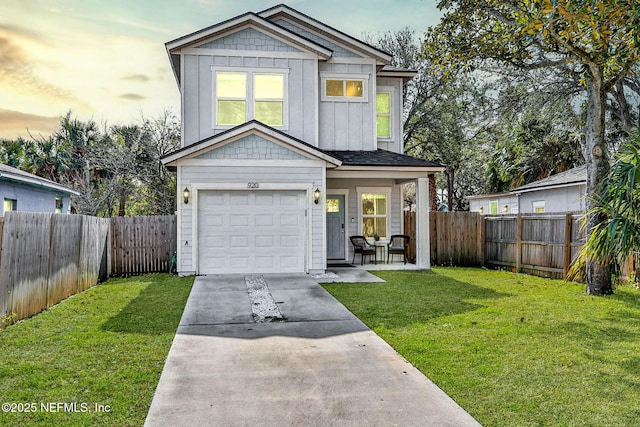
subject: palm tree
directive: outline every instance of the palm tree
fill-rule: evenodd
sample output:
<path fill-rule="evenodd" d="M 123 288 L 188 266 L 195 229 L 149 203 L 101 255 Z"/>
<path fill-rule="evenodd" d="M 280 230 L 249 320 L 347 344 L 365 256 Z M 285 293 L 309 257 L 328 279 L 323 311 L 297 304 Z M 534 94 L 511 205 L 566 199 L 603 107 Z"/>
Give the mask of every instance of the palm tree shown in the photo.
<path fill-rule="evenodd" d="M 631 252 L 640 250 L 640 133 L 634 133 L 622 147 L 609 173 L 603 193 L 599 197 L 594 213 L 606 215 L 607 220 L 600 223 L 595 226 L 583 250 L 585 256 L 593 259 L 597 259 L 611 264 L 614 275 L 620 275 L 619 266 Z"/>

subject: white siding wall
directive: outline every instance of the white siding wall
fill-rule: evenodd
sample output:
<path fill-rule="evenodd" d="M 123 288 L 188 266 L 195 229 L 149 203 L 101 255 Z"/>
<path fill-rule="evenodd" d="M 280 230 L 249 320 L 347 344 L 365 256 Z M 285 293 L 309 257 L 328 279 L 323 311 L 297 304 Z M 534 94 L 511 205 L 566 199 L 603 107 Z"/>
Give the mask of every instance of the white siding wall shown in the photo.
<path fill-rule="evenodd" d="M 198 165 L 179 166 L 179 173 L 180 181 L 178 185 L 180 191 L 186 187 L 191 188 L 194 183 L 203 184 L 244 183 L 257 182 L 263 186 L 267 183 L 288 183 L 305 184 L 311 187 L 321 186 L 324 170 L 324 163 L 311 164 L 306 160 L 304 165 L 295 166 L 296 161 L 287 161 L 293 166 L 214 166 Z M 193 274 L 195 267 L 193 261 L 194 252 L 193 241 L 193 203 L 185 204 L 179 202 L 178 207 L 179 212 L 180 240 L 178 246 L 178 263 L 179 271 L 183 274 Z M 316 205 L 312 203 L 311 219 L 313 228 L 311 237 L 311 259 L 309 265 L 311 270 L 324 271 L 324 214 L 322 204 Z"/>
<path fill-rule="evenodd" d="M 366 102 L 320 101 L 320 109 L 319 148 L 329 150 L 375 150 L 377 142 L 375 131 L 375 104 L 376 84 L 375 69 L 373 64 L 355 64 L 331 62 L 320 64 L 320 72 L 346 74 L 353 74 L 357 77 L 364 74 L 368 76 L 368 84 L 366 88 L 368 100 Z M 322 89 L 320 78 L 319 83 L 319 93 Z"/>
<path fill-rule="evenodd" d="M 552 189 L 527 192 L 520 195 L 519 204 L 521 213 L 533 213 L 533 202 L 538 201 L 545 201 L 545 213 L 569 212 L 578 211 L 583 211 L 585 208 L 584 193 L 585 195 L 585 185 L 574 186 Z"/>
<path fill-rule="evenodd" d="M 346 202 L 348 211 L 345 221 L 345 225 L 347 237 L 361 234 L 361 205 L 358 195 L 357 187 L 362 187 L 373 188 L 371 187 L 391 188 L 390 216 L 389 221 L 389 235 L 394 234 L 399 234 L 402 232 L 403 224 L 402 201 L 401 186 L 395 184 L 395 180 L 385 179 L 327 179 L 327 194 L 331 194 L 331 189 L 347 189 L 348 193 Z M 347 259 L 352 261 L 353 255 L 353 249 L 351 244 L 347 239 Z M 350 218 L 355 218 L 353 223 Z"/>

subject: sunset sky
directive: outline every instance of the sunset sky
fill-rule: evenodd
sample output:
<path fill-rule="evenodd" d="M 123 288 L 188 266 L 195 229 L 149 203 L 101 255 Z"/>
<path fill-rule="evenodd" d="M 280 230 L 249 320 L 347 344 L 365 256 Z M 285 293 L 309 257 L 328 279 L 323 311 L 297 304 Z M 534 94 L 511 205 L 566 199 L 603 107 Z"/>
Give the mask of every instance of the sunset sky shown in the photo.
<path fill-rule="evenodd" d="M 179 93 L 164 47 L 165 42 L 249 11 L 259 12 L 283 1 L 256 0 L 0 0 L 0 138 L 27 137 L 27 129 L 34 135 L 47 135 L 58 125 L 59 117 L 71 110 L 73 115 L 82 120 L 90 119 L 111 125 L 138 123 L 142 115 L 153 118 L 166 109 L 180 115 Z M 282 2 L 300 11 L 356 37 L 361 37 L 364 32 L 375 34 L 410 27 L 420 33 L 437 23 L 441 14 L 437 9 L 435 0 L 296 0 Z"/>

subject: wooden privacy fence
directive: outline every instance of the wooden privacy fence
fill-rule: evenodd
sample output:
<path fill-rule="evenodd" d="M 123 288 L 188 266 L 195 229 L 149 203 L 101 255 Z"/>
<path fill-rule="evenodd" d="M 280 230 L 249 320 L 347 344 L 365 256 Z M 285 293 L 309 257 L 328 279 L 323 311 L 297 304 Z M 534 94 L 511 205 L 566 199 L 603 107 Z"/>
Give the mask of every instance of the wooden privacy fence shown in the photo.
<path fill-rule="evenodd" d="M 173 254 L 176 250 L 176 238 L 177 223 L 176 216 L 142 216 L 140 217 L 120 217 L 111 219 L 111 267 L 113 274 L 140 274 L 150 272 L 168 272 Z"/>
<path fill-rule="evenodd" d="M 490 265 L 507 267 L 517 272 L 522 272 L 544 277 L 565 278 L 572 262 L 578 255 L 585 240 L 585 235 L 579 224 L 581 216 L 568 213 L 559 215 L 537 215 L 519 214 L 515 216 L 488 216 L 484 217 L 485 225 L 485 263 Z"/>
<path fill-rule="evenodd" d="M 492 216 L 469 212 L 430 212 L 430 251 L 432 265 L 480 266 L 487 265 L 507 268 L 511 270 L 545 277 L 564 278 L 571 264 L 579 253 L 585 239 L 584 232 L 579 225 L 581 215 L 571 214 L 525 214 Z M 415 212 L 405 212 L 405 234 L 412 236 L 412 255 L 415 260 Z"/>
<path fill-rule="evenodd" d="M 0 225 L 0 316 L 10 316 L 15 312 L 15 320 L 31 316 L 74 294 L 81 292 L 112 275 L 123 275 L 165 271 L 169 270 L 171 259 L 176 249 L 176 222 L 174 216 L 140 217 L 105 219 L 81 215 L 63 215 L 47 213 L 7 212 Z"/>

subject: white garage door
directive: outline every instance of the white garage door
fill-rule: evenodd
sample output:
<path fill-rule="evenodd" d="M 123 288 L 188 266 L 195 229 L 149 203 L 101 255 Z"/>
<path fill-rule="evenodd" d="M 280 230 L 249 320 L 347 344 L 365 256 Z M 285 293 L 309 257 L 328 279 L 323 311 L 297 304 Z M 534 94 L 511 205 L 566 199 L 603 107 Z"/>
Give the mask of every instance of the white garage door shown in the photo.
<path fill-rule="evenodd" d="M 305 193 L 297 191 L 200 191 L 198 195 L 198 236 L 199 240 L 198 269 L 200 274 L 237 273 L 261 273 L 304 272 L 305 263 L 306 229 L 305 213 L 306 205 Z"/>

